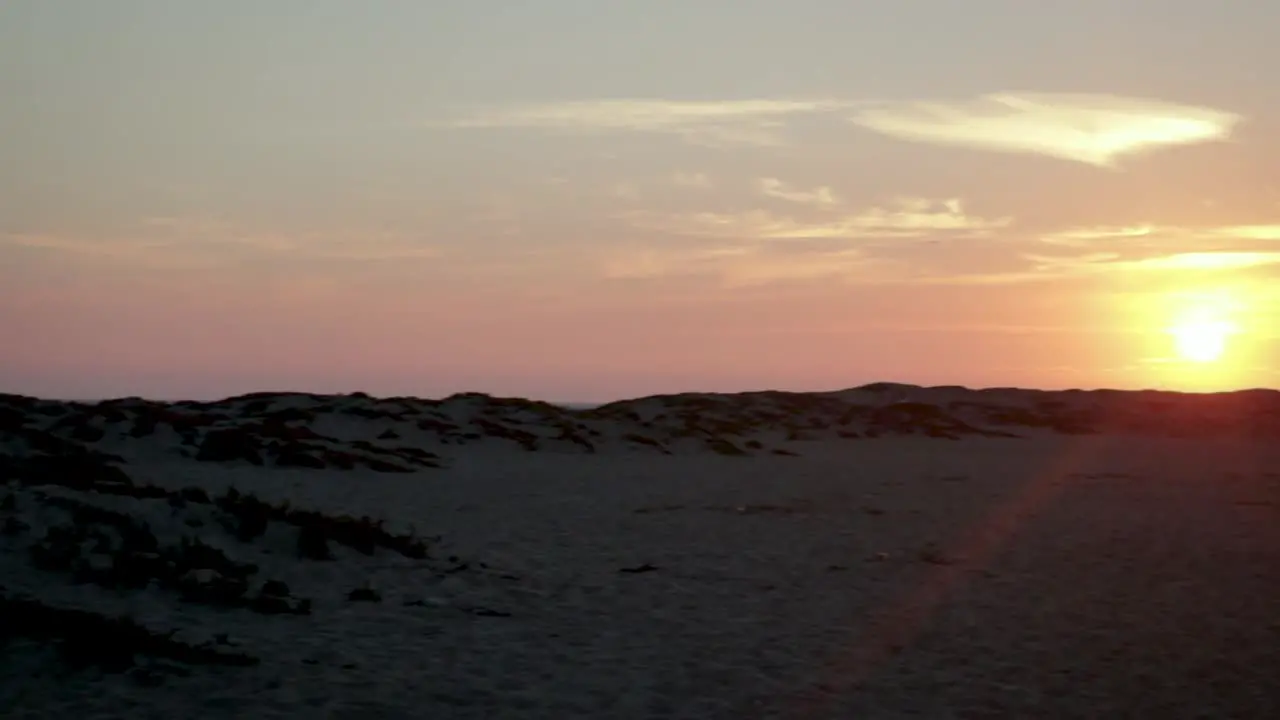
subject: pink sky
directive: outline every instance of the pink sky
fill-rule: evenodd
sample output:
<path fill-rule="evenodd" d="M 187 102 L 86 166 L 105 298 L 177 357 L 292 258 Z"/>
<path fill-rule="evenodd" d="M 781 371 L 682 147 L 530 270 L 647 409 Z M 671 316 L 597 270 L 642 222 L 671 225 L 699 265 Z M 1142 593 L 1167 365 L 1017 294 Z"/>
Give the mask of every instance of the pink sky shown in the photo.
<path fill-rule="evenodd" d="M 982 386 L 1230 388 L 1280 385 L 1280 88 L 1254 71 L 1280 60 L 1269 35 L 1277 10 L 1187 10 L 1154 30 L 1140 2 L 1083 3 L 1070 12 L 984 0 L 991 13 L 958 14 L 939 0 L 861 11 L 823 0 L 744 12 L 620 2 L 589 11 L 564 0 L 506 14 L 377 2 L 359 13 L 342 5 L 232 2 L 185 8 L 142 0 L 87 8 L 21 2 L 0 8 L 0 66 L 19 70 L 0 75 L 0 252 L 0 391 L 62 397 L 207 397 L 279 389 L 438 396 L 466 390 L 579 402 L 684 390 L 835 389 L 876 381 Z M 929 40 L 933 60 L 884 39 L 906 32 L 924 12 L 948 30 Z M 975 17 L 1001 17 L 1001 33 Z"/>

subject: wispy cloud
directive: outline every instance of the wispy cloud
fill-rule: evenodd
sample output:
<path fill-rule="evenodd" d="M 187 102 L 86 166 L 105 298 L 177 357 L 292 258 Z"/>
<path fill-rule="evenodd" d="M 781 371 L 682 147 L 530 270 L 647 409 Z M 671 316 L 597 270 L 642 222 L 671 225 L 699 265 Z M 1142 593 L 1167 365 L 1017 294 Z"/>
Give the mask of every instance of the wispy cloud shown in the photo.
<path fill-rule="evenodd" d="M 851 119 L 855 124 L 903 140 L 972 147 L 987 150 L 1038 154 L 1111 168 L 1124 156 L 1161 147 L 1201 143 L 1228 138 L 1242 117 L 1223 110 L 1153 100 L 1106 95 L 1029 93 L 1025 94 L 993 94 L 962 102 L 907 102 L 868 107 L 857 111 Z"/>
<path fill-rule="evenodd" d="M 1179 273 L 1200 278 L 1213 273 L 1237 274 L 1248 271 L 1275 272 L 1269 268 L 1280 264 L 1280 251 L 1211 251 L 1152 254 L 1135 257 L 1116 252 L 1095 252 L 1072 255 L 1044 255 L 1027 253 L 1020 256 L 1027 265 L 1024 269 L 998 272 L 940 275 L 921 278 L 920 282 L 931 284 L 1013 284 L 1061 279 L 1096 277 L 1111 275 L 1166 278 Z"/>
<path fill-rule="evenodd" d="M 1260 225 L 1238 225 L 1215 228 L 1213 232 L 1217 237 L 1253 240 L 1275 240 L 1280 241 L 1280 224 L 1262 224 Z"/>
<path fill-rule="evenodd" d="M 757 188 L 764 196 L 799 204 L 823 207 L 833 207 L 841 204 L 832 189 L 826 186 L 820 186 L 810 190 L 797 189 L 789 186 L 776 178 L 762 178 L 757 181 Z"/>
<path fill-rule="evenodd" d="M 1213 252 L 1187 252 L 1128 259 L 1122 257 L 1117 253 L 1095 253 L 1071 257 L 1028 255 L 1028 259 L 1037 263 L 1037 269 L 1052 272 L 1069 272 L 1158 271 L 1197 271 L 1230 270 L 1276 264 L 1280 264 L 1280 252 L 1217 251 Z"/>
<path fill-rule="evenodd" d="M 1114 226 L 1095 226 L 1069 229 L 1042 235 L 1038 240 L 1048 244 L 1072 247 L 1083 247 L 1101 241 L 1107 241 L 1150 237 L 1159 230 L 1156 226 L 1146 224 L 1140 225 Z"/>
<path fill-rule="evenodd" d="M 887 207 L 872 207 L 855 213 L 843 213 L 812 220 L 802 220 L 761 210 L 755 210 L 739 213 L 697 213 L 689 215 L 657 217 L 632 214 L 631 219 L 643 227 L 687 235 L 747 240 L 832 239 L 847 239 L 904 238 L 949 235 L 971 236 L 1010 226 L 1012 217 L 985 218 L 968 215 L 959 199 L 932 200 L 923 198 L 900 198 Z"/>
<path fill-rule="evenodd" d="M 104 241 L 100 239 L 89 240 L 50 233 L 24 233 L 0 233 L 0 247 L 5 247 L 54 252 L 68 252 L 91 256 L 110 257 L 145 252 L 165 247 L 166 243 L 133 239 L 112 240 Z"/>
<path fill-rule="evenodd" d="M 679 187 L 703 190 L 706 189 L 711 189 L 714 185 L 713 181 L 704 173 L 690 173 L 678 172 L 672 174 L 671 179 L 672 184 Z"/>
<path fill-rule="evenodd" d="M 673 134 L 691 142 L 703 144 L 773 146 L 784 144 L 782 130 L 785 120 L 793 116 L 850 108 L 850 102 L 827 99 L 794 100 L 766 99 L 712 101 L 683 101 L 660 99 L 605 99 L 482 109 L 461 118 L 443 123 L 446 127 L 476 129 L 520 128 L 575 132 L 643 132 Z"/>
<path fill-rule="evenodd" d="M 354 229 L 350 232 L 330 231 L 303 231 L 291 232 L 241 227 L 218 218 L 194 217 L 152 217 L 139 220 L 136 232 L 115 236 L 82 236 L 51 233 L 0 234 L 0 246 L 117 260 L 143 267 L 201 267 L 223 265 L 229 260 L 246 257 L 278 256 L 297 261 L 337 261 L 366 262 L 418 260 L 437 257 L 440 253 L 438 248 L 409 233 L 374 229 Z"/>
<path fill-rule="evenodd" d="M 787 122 L 801 116 L 838 111 L 855 111 L 850 120 L 856 125 L 899 139 L 1051 156 L 1109 168 L 1123 156 L 1160 147 L 1200 143 L 1228 138 L 1242 117 L 1219 109 L 1147 99 L 1091 94 L 999 93 L 961 101 L 884 102 L 829 98 L 805 99 L 679 100 L 648 98 L 621 98 L 479 108 L 455 118 L 432 123 L 436 127 L 471 129 L 530 129 L 576 133 L 591 132 L 642 132 L 674 135 L 697 144 L 721 146 L 785 146 Z"/>
<path fill-rule="evenodd" d="M 642 199 L 642 195 L 638 186 L 631 182 L 620 182 L 614 184 L 608 191 L 608 195 L 614 199 L 629 202 L 637 202 Z"/>
<path fill-rule="evenodd" d="M 729 245 L 707 248 L 634 248 L 608 254 L 601 263 L 601 272 L 605 278 L 619 280 L 643 280 L 688 277 L 710 277 L 726 288 L 744 288 L 781 282 L 833 278 L 856 279 L 865 275 L 875 262 L 856 249 L 816 250 L 809 252 L 777 252 L 768 246 L 756 245 Z"/>
<path fill-rule="evenodd" d="M 1121 226 L 1094 226 L 1071 228 L 1042 235 L 1039 240 L 1047 244 L 1072 247 L 1088 247 L 1122 241 L 1125 245 L 1169 246 L 1179 243 L 1201 246 L 1205 243 L 1220 242 L 1257 242 L 1280 241 L 1280 224 L 1263 224 L 1190 227 L 1182 226 L 1168 226 L 1147 223 Z"/>

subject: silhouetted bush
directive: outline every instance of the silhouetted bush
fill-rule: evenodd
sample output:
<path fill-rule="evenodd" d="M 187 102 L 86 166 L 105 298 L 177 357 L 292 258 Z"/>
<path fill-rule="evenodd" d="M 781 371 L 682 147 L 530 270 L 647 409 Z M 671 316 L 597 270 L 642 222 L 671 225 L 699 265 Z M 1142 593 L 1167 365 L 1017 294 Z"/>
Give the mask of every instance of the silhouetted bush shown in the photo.
<path fill-rule="evenodd" d="M 258 659 L 246 654 L 219 650 L 211 644 L 194 645 L 175 640 L 172 632 L 161 634 L 149 630 L 127 617 L 111 617 L 87 611 L 50 606 L 35 599 L 11 596 L 0 586 L 0 642 L 16 637 L 57 641 L 60 655 L 64 661 L 77 668 L 96 666 L 107 672 L 121 672 L 133 667 L 139 655 L 160 658 L 191 665 L 251 666 L 258 664 Z"/>
<path fill-rule="evenodd" d="M 318 561 L 327 561 L 335 559 L 329 547 L 327 538 L 322 528 L 315 525 L 301 525 L 299 529 L 297 540 L 297 549 L 299 558 Z"/>
<path fill-rule="evenodd" d="M 243 460 L 256 465 L 264 465 L 261 450 L 261 444 L 258 438 L 248 430 L 243 428 L 228 428 L 210 431 L 206 433 L 195 455 L 195 460 L 213 462 L 225 462 Z"/>
<path fill-rule="evenodd" d="M 351 590 L 348 594 L 348 600 L 354 602 L 381 602 L 381 596 L 378 592 L 367 585 Z"/>
<path fill-rule="evenodd" d="M 250 542 L 264 535 L 276 509 L 251 494 L 243 495 L 233 487 L 215 501 L 217 506 L 225 513 L 228 521 L 224 523 L 237 539 L 242 542 Z"/>
<path fill-rule="evenodd" d="M 706 446 L 717 454 L 729 456 L 743 456 L 749 454 L 731 442 L 723 438 L 717 437 L 710 437 L 706 439 Z"/>
<path fill-rule="evenodd" d="M 260 593 L 267 596 L 286 597 L 290 595 L 290 589 L 284 582 L 275 580 L 268 580 L 263 586 Z"/>
<path fill-rule="evenodd" d="M 276 466 L 281 467 L 294 467 L 312 469 L 325 469 L 329 466 L 323 459 L 308 452 L 300 446 L 291 445 L 282 447 L 276 455 Z"/>

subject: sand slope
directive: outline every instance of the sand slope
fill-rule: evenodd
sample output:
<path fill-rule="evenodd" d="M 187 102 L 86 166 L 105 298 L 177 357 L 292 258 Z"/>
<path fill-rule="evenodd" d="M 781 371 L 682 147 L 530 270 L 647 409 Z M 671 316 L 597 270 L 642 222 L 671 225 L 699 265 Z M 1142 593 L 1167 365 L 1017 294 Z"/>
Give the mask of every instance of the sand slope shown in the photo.
<path fill-rule="evenodd" d="M 468 394 L 439 401 L 266 393 L 214 403 L 119 401 L 89 405 L 0 396 L 0 579 L 6 606 L 0 616 L 0 707 L 5 717 L 314 717 L 925 718 L 1271 717 L 1280 711 L 1280 398 L 1264 391 L 1219 396 L 966 390 L 882 384 L 835 394 L 691 395 L 641 399 L 583 411 Z M 128 615 L 138 626 L 107 622 Z"/>

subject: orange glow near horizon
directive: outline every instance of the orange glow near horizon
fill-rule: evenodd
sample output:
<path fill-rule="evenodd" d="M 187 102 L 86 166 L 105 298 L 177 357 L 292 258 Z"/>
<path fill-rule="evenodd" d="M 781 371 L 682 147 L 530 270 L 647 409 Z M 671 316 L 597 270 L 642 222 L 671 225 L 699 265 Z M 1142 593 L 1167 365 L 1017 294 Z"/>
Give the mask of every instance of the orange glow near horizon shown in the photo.
<path fill-rule="evenodd" d="M 1250 374 L 1249 366 L 1252 360 L 1250 346 L 1251 337 L 1245 322 L 1248 308 L 1243 288 L 1217 288 L 1210 290 L 1182 291 L 1165 296 L 1159 310 L 1164 320 L 1163 327 L 1167 345 L 1162 356 L 1154 359 L 1164 381 L 1180 389 L 1199 391 L 1210 391 L 1235 387 Z"/>

